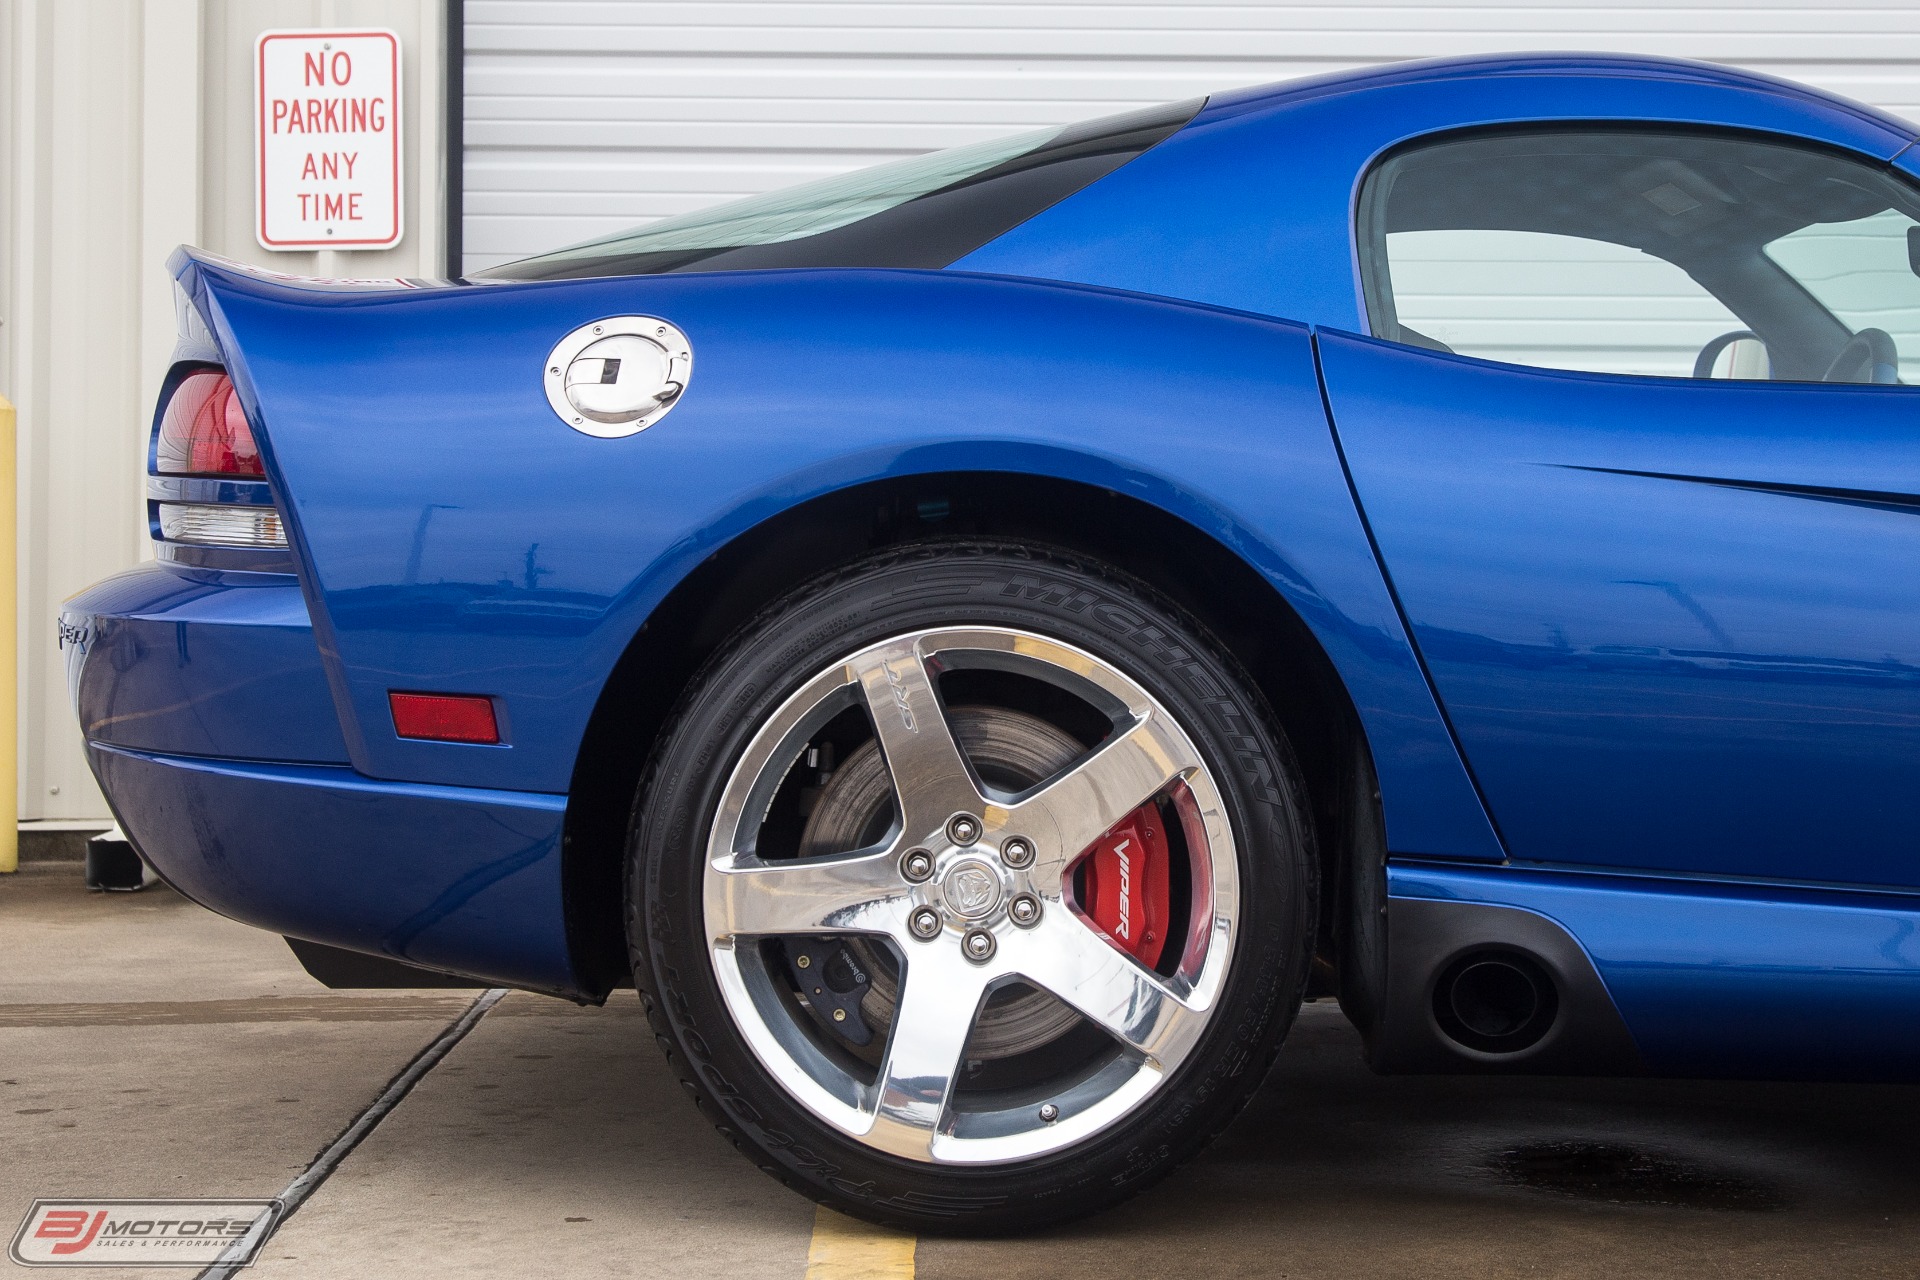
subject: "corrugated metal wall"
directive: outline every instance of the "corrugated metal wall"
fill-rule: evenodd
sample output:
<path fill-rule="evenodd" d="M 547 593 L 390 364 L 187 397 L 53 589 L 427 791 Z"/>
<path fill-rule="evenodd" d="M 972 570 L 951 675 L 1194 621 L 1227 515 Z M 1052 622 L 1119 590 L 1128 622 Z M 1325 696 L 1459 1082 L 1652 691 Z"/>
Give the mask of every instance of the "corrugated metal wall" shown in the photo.
<path fill-rule="evenodd" d="M 441 131 L 444 0 L 0 0 L 0 391 L 18 406 L 20 630 L 20 801 L 24 819 L 105 821 L 108 812 L 86 766 L 54 627 L 59 600 L 150 555 L 144 490 L 145 452 L 153 406 L 174 345 L 173 288 L 164 263 L 182 241 L 286 272 L 373 275 L 439 274 L 444 260 Z M 398 248 L 379 252 L 268 253 L 253 234 L 253 48 L 261 30 L 320 25 L 384 25 L 402 39 L 406 238 Z"/>
<path fill-rule="evenodd" d="M 717 201 L 916 152 L 1241 85 L 1263 83 L 1397 59 L 1523 49 L 1619 50 L 1718 60 L 1812 83 L 1920 119 L 1920 7 L 1911 0 L 1855 0 L 1821 6 L 1800 0 L 1728 0 L 1718 3 L 1541 4 L 1536 0 L 1332 4 L 1168 3 L 1163 0 L 945 0 L 708 0 L 698 4 L 657 0 L 466 0 L 464 247 L 469 268 L 496 263 Z"/>

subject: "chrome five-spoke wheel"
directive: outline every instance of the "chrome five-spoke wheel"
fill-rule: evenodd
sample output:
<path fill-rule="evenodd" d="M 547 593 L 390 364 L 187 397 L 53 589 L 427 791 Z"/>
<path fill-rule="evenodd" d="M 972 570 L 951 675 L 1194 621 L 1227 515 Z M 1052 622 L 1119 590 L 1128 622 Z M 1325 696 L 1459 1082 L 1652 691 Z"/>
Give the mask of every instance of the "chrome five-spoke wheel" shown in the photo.
<path fill-rule="evenodd" d="M 1099 1131 L 1144 1099 L 1187 1057 L 1206 1023 L 1230 961 L 1239 895 L 1234 843 L 1213 778 L 1191 739 L 1148 692 L 1109 663 L 1047 637 L 1004 627 L 917 630 L 867 647 L 820 672 L 766 721 L 731 774 L 710 836 L 703 897 L 712 965 L 729 1009 L 758 1059 L 820 1120 L 875 1148 L 915 1160 L 957 1163 L 999 1161 L 1050 1152 Z M 847 847 L 766 856 L 759 839 L 774 798 L 828 727 L 850 709 L 863 713 L 889 784 L 877 807 L 872 793 L 817 799 L 809 826 L 846 831 Z M 1030 712 L 943 706 L 937 676 L 971 670 L 995 671 L 1078 699 L 1111 727 L 1086 748 Z M 1125 936 L 1144 914 L 1131 903 L 1105 921 L 1074 875 L 1119 827 L 1115 894 L 1174 897 L 1170 880 L 1177 869 L 1185 915 L 1150 952 Z M 884 1045 L 868 1056 L 844 1033 L 848 1002 L 827 997 L 827 983 L 887 976 L 883 1027 L 858 1026 Z M 964 748 L 984 723 L 1053 772 L 1013 778 L 1006 747 L 976 764 Z M 1133 832 L 1146 812 L 1182 853 L 1176 869 L 1139 866 L 1155 856 Z M 969 1053 L 973 1062 L 1042 1059 L 968 1090 Z M 1049 1054 L 1084 1022 L 1104 1033 L 1106 1044 Z M 832 940 L 844 948 L 797 948 L 806 969 L 789 963 L 794 938 Z M 1008 1055 L 1007 1022 L 1026 1023 L 1027 1037 Z M 885 807 L 879 838 L 857 843 Z M 861 768 L 857 752 L 841 768 Z"/>
<path fill-rule="evenodd" d="M 909 1227 L 1003 1231 L 1073 1218 L 1133 1193 L 1184 1160 L 1225 1124 L 1258 1086 L 1298 1003 L 1314 945 L 1315 867 L 1291 754 L 1247 675 L 1194 618 L 1122 573 L 1063 553 L 982 541 L 882 551 L 800 587 L 740 630 L 689 685 L 641 786 L 631 834 L 628 915 L 635 979 L 681 1080 L 725 1135 L 783 1181 L 851 1212 Z"/>

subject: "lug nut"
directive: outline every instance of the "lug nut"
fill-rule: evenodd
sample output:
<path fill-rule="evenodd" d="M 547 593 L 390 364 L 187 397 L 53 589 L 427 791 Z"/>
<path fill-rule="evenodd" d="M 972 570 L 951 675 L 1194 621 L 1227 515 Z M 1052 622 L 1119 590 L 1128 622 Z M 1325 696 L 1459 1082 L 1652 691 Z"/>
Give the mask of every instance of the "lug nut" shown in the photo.
<path fill-rule="evenodd" d="M 1030 927 L 1038 922 L 1041 912 L 1041 905 L 1037 898 L 1026 894 L 1021 894 L 1013 899 L 1008 908 L 1010 918 L 1017 926 Z"/>
<path fill-rule="evenodd" d="M 846 1018 L 846 1010 L 839 1008 L 835 1008 L 832 1015 L 834 1021 L 839 1022 L 844 1022 Z"/>
<path fill-rule="evenodd" d="M 922 907 L 912 912 L 909 918 L 909 927 L 916 936 L 923 939 L 931 939 L 941 931 L 941 922 L 939 914 L 931 908 Z"/>
<path fill-rule="evenodd" d="M 1024 838 L 1014 837 L 1005 841 L 1002 847 L 1002 858 L 1006 865 L 1017 868 L 1022 868 L 1031 864 L 1034 859 L 1034 850 L 1032 844 Z"/>
<path fill-rule="evenodd" d="M 957 814 L 949 821 L 947 831 L 951 842 L 957 846 L 970 846 L 979 839 L 981 832 L 981 825 L 978 819 L 966 814 Z"/>
<path fill-rule="evenodd" d="M 1047 1103 L 1041 1106 L 1038 1111 L 1038 1117 L 1042 1122 L 1050 1124 L 1056 1121 L 1059 1117 L 1059 1109 L 1055 1104 Z"/>
<path fill-rule="evenodd" d="M 803 969 L 810 968 L 811 960 L 808 955 L 802 954 L 797 957 L 795 962 L 797 967 Z"/>
<path fill-rule="evenodd" d="M 962 950 L 968 959 L 977 963 L 985 962 L 994 954 L 996 943 L 992 933 L 979 929 L 975 929 L 968 932 L 962 940 Z"/>
<path fill-rule="evenodd" d="M 913 883 L 923 882 L 931 876 L 933 869 L 933 859 L 926 850 L 915 849 L 908 852 L 903 858 L 901 864 L 901 873 L 906 880 Z"/>

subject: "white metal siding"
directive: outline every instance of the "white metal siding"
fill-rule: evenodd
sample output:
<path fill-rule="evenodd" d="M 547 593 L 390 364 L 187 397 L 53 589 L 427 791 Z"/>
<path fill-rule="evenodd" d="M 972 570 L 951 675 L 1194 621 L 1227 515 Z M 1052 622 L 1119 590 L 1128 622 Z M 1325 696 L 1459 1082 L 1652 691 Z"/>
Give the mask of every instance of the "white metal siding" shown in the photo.
<path fill-rule="evenodd" d="M 0 391 L 18 407 L 20 802 L 24 819 L 106 820 L 107 810 L 86 765 L 53 624 L 60 600 L 151 555 L 144 493 L 147 439 L 154 402 L 174 344 L 173 286 L 164 266 L 182 241 L 289 272 L 378 276 L 438 274 L 444 259 L 440 211 L 443 0 L 0 0 Z M 391 251 L 272 254 L 259 248 L 253 234 L 252 62 L 255 38 L 264 29 L 321 25 L 391 26 L 402 36 L 407 238 Z"/>
<path fill-rule="evenodd" d="M 1723 0 L 1717 3 L 1540 4 L 1537 0 L 1333 4 L 1169 3 L 1159 0 L 1048 0 L 1044 2 L 853 0 L 466 0 L 464 248 L 468 267 L 486 266 L 715 202 L 930 149 L 1214 91 L 1400 59 L 1506 50 L 1574 49 L 1642 52 L 1726 62 L 1809 83 L 1920 119 L 1920 7 L 1911 0 Z"/>

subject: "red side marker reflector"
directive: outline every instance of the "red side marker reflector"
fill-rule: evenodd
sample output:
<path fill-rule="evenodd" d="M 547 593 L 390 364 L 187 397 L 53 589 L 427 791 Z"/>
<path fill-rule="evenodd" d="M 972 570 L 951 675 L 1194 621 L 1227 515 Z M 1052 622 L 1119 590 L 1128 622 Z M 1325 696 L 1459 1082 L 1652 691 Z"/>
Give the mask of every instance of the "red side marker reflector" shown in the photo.
<path fill-rule="evenodd" d="M 472 743 L 493 744 L 500 741 L 492 699 L 486 696 L 389 692 L 389 700 L 396 733 L 403 738 Z"/>

